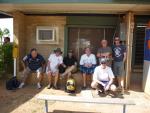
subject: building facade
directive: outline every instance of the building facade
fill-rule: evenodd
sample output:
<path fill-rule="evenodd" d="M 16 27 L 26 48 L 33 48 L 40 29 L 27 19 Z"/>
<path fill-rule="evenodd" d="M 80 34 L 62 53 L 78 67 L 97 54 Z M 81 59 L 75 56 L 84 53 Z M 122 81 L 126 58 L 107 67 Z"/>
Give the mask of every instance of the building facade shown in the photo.
<path fill-rule="evenodd" d="M 73 49 L 78 59 L 79 59 L 83 51 L 84 47 L 88 46 L 92 47 L 94 53 L 96 53 L 100 40 L 104 39 L 108 40 L 110 47 L 113 43 L 113 38 L 116 36 L 120 36 L 122 43 L 126 44 L 127 48 L 126 74 L 126 88 L 130 88 L 132 73 L 134 71 L 134 67 L 141 67 L 142 71 L 143 69 L 145 73 L 141 73 L 143 86 L 143 89 L 145 92 L 150 94 L 150 83 L 147 81 L 150 81 L 150 73 L 149 71 L 150 61 L 144 61 L 143 57 L 144 55 L 144 46 L 145 28 L 147 23 L 150 19 L 150 0 L 122 0 L 84 0 L 35 0 L 20 0 L 22 1 L 14 0 L 0 0 L 0 11 L 1 15 L 6 16 L 13 18 L 14 22 L 14 41 L 18 46 L 19 50 L 18 67 L 18 71 L 21 71 L 21 60 L 25 54 L 27 54 L 33 47 L 37 48 L 40 53 L 47 59 L 51 51 L 55 48 L 60 47 L 65 55 L 69 49 Z M 49 35 L 49 39 L 43 38 Z M 144 64 L 144 69 L 142 68 Z"/>

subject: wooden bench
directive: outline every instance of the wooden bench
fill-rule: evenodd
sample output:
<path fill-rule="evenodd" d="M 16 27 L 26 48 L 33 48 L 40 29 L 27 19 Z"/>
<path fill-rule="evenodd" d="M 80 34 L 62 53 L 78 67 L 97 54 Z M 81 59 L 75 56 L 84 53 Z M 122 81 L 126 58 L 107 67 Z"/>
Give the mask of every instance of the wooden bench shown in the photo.
<path fill-rule="evenodd" d="M 110 104 L 114 105 L 114 104 L 118 105 L 122 105 L 123 106 L 123 110 L 122 113 L 126 113 L 126 106 L 129 105 L 135 105 L 135 103 L 133 101 L 129 100 L 122 99 L 112 98 L 93 98 L 81 97 L 65 96 L 48 95 L 43 94 L 39 94 L 37 97 L 37 99 L 44 100 L 45 100 L 45 106 L 44 108 L 46 113 L 48 113 L 48 101 L 54 101 L 69 102 L 83 103 L 87 103 L 100 104 Z"/>

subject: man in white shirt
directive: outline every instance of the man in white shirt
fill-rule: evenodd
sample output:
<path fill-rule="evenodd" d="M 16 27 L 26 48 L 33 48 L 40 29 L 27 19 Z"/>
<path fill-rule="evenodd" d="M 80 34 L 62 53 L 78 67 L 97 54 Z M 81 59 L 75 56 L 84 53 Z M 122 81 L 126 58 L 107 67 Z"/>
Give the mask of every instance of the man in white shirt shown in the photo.
<path fill-rule="evenodd" d="M 96 66 L 96 59 L 95 55 L 91 53 L 91 51 L 89 47 L 88 46 L 85 50 L 85 54 L 82 55 L 80 61 L 80 69 L 82 73 L 83 77 L 83 88 L 81 89 L 86 89 L 87 85 L 86 87 L 86 77 L 87 75 L 91 75 L 91 77 L 93 73 Z"/>
<path fill-rule="evenodd" d="M 56 48 L 58 49 L 54 50 L 54 53 L 50 54 L 49 59 L 48 57 L 48 62 L 46 70 L 46 72 L 48 76 L 49 84 L 47 88 L 50 89 L 52 86 L 52 80 L 51 82 L 52 78 L 52 74 L 55 78 L 54 81 L 54 86 L 53 84 L 54 89 L 58 89 L 57 84 L 59 73 L 59 66 L 63 64 L 63 57 L 61 55 L 62 53 L 60 48 Z"/>
<path fill-rule="evenodd" d="M 95 69 L 93 76 L 93 81 L 91 85 L 91 87 L 98 90 L 98 92 L 105 93 L 105 91 L 111 90 L 112 91 L 116 91 L 116 86 L 113 84 L 111 83 L 113 83 L 114 75 L 110 67 L 108 67 L 106 63 L 107 63 L 107 60 L 104 58 L 102 58 L 100 62 L 100 66 L 97 66 Z"/>

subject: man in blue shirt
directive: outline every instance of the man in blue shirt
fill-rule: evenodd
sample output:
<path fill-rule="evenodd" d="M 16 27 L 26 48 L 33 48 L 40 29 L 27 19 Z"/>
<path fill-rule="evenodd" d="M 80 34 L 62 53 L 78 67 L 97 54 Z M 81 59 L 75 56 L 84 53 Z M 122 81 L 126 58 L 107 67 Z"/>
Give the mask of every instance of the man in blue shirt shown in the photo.
<path fill-rule="evenodd" d="M 40 84 L 42 77 L 45 64 L 45 60 L 44 60 L 43 56 L 42 56 L 39 54 L 38 54 L 36 49 L 34 47 L 32 50 L 31 48 L 30 54 L 26 55 L 23 59 L 23 63 L 24 69 L 23 73 L 22 82 L 19 87 L 20 88 L 22 88 L 25 84 L 26 79 L 30 73 L 35 72 L 37 73 L 38 82 L 37 84 L 37 88 L 39 89 L 41 88 L 41 84 Z"/>
<path fill-rule="evenodd" d="M 118 78 L 119 88 L 120 90 L 121 88 L 123 94 L 124 90 L 124 78 L 125 74 L 124 65 L 126 58 L 126 47 L 120 43 L 120 41 L 119 37 L 115 37 L 114 42 L 114 46 L 112 47 L 113 55 L 113 69 L 114 75 Z"/>

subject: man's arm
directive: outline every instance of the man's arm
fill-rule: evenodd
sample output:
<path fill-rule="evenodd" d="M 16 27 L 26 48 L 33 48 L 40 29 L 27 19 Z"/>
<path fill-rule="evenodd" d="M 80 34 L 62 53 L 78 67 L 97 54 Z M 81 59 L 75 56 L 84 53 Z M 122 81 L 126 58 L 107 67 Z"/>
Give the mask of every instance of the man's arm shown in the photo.
<path fill-rule="evenodd" d="M 123 56 L 124 54 L 123 62 L 125 63 L 127 55 L 126 47 L 124 45 L 123 47 Z"/>
<path fill-rule="evenodd" d="M 93 81 L 94 81 L 104 86 L 105 86 L 105 84 L 98 80 L 97 77 L 97 73 L 98 75 L 97 70 L 98 72 L 97 68 L 96 68 L 93 75 Z"/>
<path fill-rule="evenodd" d="M 24 70 L 28 65 L 28 55 L 26 55 L 23 59 L 21 63 L 22 63 Z"/>
<path fill-rule="evenodd" d="M 127 53 L 125 52 L 124 51 L 124 55 L 123 62 L 125 63 L 127 56 L 126 57 Z"/>
<path fill-rule="evenodd" d="M 108 72 L 109 76 L 109 81 L 105 88 L 105 90 L 108 90 L 113 82 L 114 76 L 114 75 L 111 68 L 110 68 Z"/>

